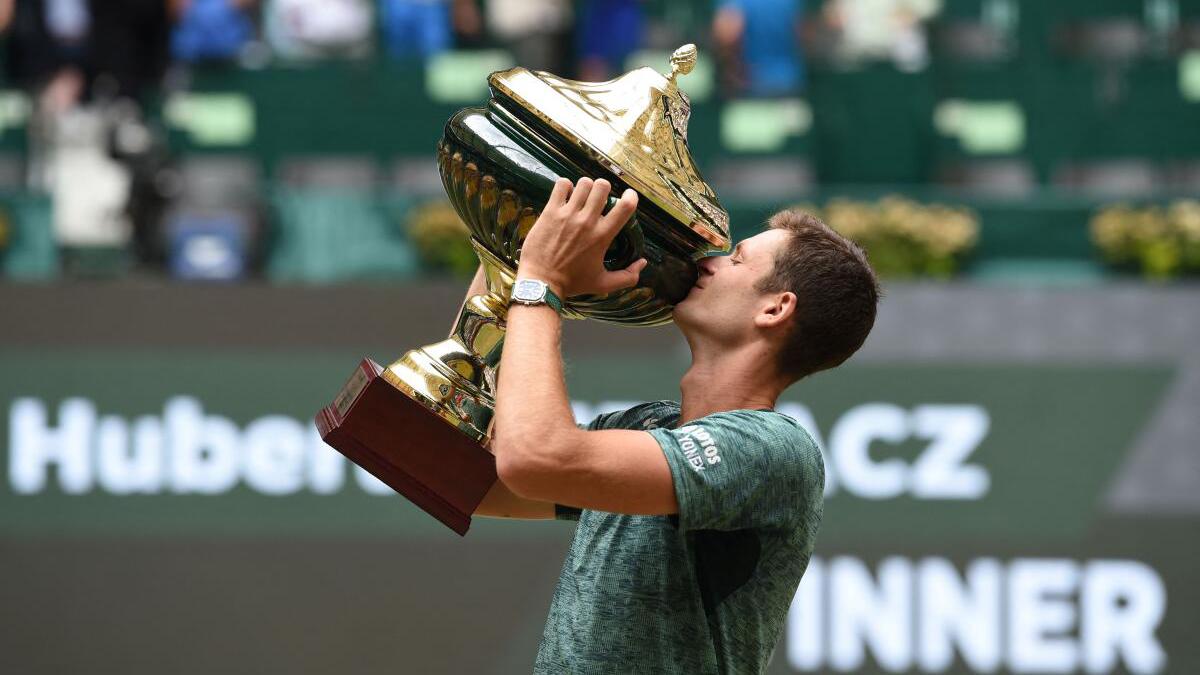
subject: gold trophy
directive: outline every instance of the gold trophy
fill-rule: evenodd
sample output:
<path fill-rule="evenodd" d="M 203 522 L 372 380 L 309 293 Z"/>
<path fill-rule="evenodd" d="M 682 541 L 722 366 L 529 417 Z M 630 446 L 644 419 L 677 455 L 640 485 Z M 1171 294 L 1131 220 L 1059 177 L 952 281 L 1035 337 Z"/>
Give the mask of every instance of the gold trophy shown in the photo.
<path fill-rule="evenodd" d="M 449 339 L 410 351 L 385 369 L 365 358 L 333 401 L 319 412 L 315 420 L 325 441 L 461 535 L 467 531 L 472 513 L 496 479 L 494 458 L 487 449 L 508 305 L 524 240 L 558 178 L 607 178 L 618 196 L 628 187 L 640 193 L 639 208 L 606 252 L 605 266 L 620 270 L 640 258 L 648 260 L 635 287 L 604 295 L 583 295 L 564 299 L 564 317 L 640 326 L 670 322 L 673 305 L 685 297 L 697 278 L 696 259 L 730 247 L 728 215 L 695 167 L 686 142 L 690 103 L 675 81 L 692 70 L 698 52 L 689 44 L 672 54 L 669 75 L 645 66 L 604 83 L 578 82 L 519 67 L 489 75 L 491 97 L 486 107 L 462 109 L 449 120 L 437 149 L 438 167 L 448 196 L 471 233 L 471 241 L 481 261 L 488 293 L 467 299 Z"/>

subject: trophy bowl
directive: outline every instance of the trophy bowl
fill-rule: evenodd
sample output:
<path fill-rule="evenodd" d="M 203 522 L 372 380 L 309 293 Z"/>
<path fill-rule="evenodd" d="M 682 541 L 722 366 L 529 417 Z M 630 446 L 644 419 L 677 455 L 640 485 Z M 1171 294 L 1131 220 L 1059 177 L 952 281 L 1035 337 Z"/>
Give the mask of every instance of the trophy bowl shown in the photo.
<path fill-rule="evenodd" d="M 460 534 L 467 532 L 471 514 L 496 479 L 494 460 L 487 450 L 508 304 L 524 242 L 558 178 L 604 178 L 614 186 L 606 211 L 627 187 L 639 193 L 638 209 L 605 252 L 605 267 L 620 270 L 642 257 L 648 260 L 635 286 L 605 295 L 583 295 L 564 298 L 563 317 L 637 326 L 657 325 L 671 321 L 672 307 L 686 296 L 698 276 L 697 258 L 730 248 L 728 216 L 695 166 L 686 142 L 690 103 L 675 82 L 695 65 L 696 48 L 689 44 L 673 53 L 669 75 L 644 66 L 607 82 L 584 83 L 518 67 L 489 75 L 490 98 L 485 106 L 461 110 L 450 118 L 437 148 L 438 168 L 448 197 L 468 229 L 483 270 L 488 292 L 467 299 L 448 340 L 409 351 L 385 369 L 365 358 L 332 403 L 317 415 L 316 423 L 325 441 Z"/>

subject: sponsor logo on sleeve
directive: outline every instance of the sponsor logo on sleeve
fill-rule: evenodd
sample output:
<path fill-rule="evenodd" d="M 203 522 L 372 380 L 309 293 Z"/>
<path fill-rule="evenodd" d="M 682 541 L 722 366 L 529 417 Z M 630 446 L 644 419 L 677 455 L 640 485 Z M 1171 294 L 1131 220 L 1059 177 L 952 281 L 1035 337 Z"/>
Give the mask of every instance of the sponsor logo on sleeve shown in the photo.
<path fill-rule="evenodd" d="M 692 468 L 697 471 L 703 471 L 705 467 L 718 464 L 722 461 L 717 443 L 710 433 L 699 425 L 688 425 L 679 429 L 676 434 L 679 439 L 681 449 Z"/>

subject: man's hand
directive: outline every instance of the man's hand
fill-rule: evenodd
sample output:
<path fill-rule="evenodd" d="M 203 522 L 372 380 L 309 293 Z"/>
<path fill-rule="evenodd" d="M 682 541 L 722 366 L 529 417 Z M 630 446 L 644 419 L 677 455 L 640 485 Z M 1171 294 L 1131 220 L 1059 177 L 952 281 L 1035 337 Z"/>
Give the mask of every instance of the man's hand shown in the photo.
<path fill-rule="evenodd" d="M 586 294 L 605 294 L 635 285 L 647 261 L 641 258 L 622 270 L 608 271 L 603 264 L 605 252 L 637 207 L 638 195 L 628 188 L 607 215 L 601 215 L 611 191 L 610 183 L 603 179 L 593 181 L 587 177 L 579 179 L 574 188 L 566 178 L 558 179 L 544 209 L 527 236 L 522 247 L 518 273 L 521 278 L 539 279 L 545 282 L 562 298 Z"/>

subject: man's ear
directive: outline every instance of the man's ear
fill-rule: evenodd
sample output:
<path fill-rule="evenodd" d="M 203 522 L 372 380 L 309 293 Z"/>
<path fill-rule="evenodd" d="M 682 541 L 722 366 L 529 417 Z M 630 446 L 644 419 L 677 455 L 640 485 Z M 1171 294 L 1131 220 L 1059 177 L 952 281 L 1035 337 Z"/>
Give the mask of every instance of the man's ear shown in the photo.
<path fill-rule="evenodd" d="M 797 309 L 797 299 L 795 294 L 789 290 L 768 295 L 765 303 L 755 317 L 754 321 L 758 328 L 771 328 L 784 325 L 791 321 Z"/>

